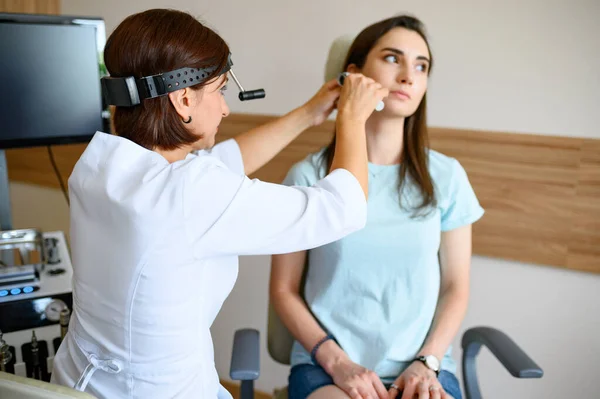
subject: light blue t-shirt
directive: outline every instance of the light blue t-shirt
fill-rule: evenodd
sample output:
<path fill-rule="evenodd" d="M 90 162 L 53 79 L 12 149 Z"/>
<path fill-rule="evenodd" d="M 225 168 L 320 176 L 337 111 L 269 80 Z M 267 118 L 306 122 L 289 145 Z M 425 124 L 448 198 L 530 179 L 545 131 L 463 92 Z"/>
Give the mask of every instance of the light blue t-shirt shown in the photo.
<path fill-rule="evenodd" d="M 429 154 L 429 168 L 436 192 L 437 206 L 425 212 L 425 216 L 411 218 L 414 211 L 409 207 L 421 202 L 416 186 L 408 180 L 403 189 L 401 208 L 398 187 L 400 165 L 381 165 L 369 164 L 369 183 L 368 216 L 366 227 L 338 241 L 309 251 L 309 267 L 304 294 L 307 304 L 325 330 L 331 333 L 352 361 L 374 371 L 381 377 L 396 378 L 409 365 L 423 345 L 433 320 L 438 300 L 440 284 L 440 268 L 438 256 L 442 232 L 475 222 L 484 214 L 464 170 L 457 160 L 430 149 Z M 284 181 L 286 185 L 311 186 L 326 174 L 322 150 L 293 165 Z M 291 353 L 291 365 L 311 363 L 310 355 L 299 342 L 295 342 Z M 456 367 L 449 349 L 442 361 L 442 368 L 455 373 Z"/>

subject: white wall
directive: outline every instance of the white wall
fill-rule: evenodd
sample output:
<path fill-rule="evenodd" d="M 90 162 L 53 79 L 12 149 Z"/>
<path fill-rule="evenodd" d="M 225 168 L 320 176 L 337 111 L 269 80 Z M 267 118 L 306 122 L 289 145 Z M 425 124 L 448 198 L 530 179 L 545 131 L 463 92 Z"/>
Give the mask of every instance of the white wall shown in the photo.
<path fill-rule="evenodd" d="M 428 26 L 436 63 L 430 88 L 430 124 L 437 126 L 600 138 L 600 28 L 594 24 L 600 20 L 600 0 L 508 0 L 402 1 L 308 0 L 295 2 L 271 0 L 238 1 L 152 0 L 124 2 L 115 0 L 95 1 L 63 0 L 63 13 L 68 14 L 97 15 L 105 18 L 108 33 L 128 14 L 152 7 L 171 7 L 190 11 L 216 29 L 231 45 L 237 74 L 246 88 L 265 87 L 267 99 L 246 103 L 237 102 L 234 89 L 229 94 L 232 111 L 281 115 L 309 98 L 322 82 L 323 66 L 330 42 L 339 35 L 356 32 L 374 21 L 405 11 L 418 15 Z M 491 325 L 506 331 L 544 367 L 545 375 L 542 380 L 520 381 L 513 379 L 484 351 L 480 363 L 482 385 L 489 398 L 535 398 L 598 397 L 600 383 L 596 375 L 600 349 L 600 318 L 597 306 L 600 301 L 600 276 L 474 256 L 470 309 L 462 328 L 478 325 Z M 264 345 L 269 264 L 267 257 L 247 257 L 242 259 L 239 281 L 213 326 L 217 367 L 226 379 L 234 328 L 253 326 L 262 332 Z M 270 361 L 263 346 L 261 367 L 263 373 L 256 387 L 266 391 L 286 383 L 287 369 Z"/>
<path fill-rule="evenodd" d="M 245 88 L 265 87 L 267 99 L 240 104 L 233 89 L 229 95 L 232 111 L 271 114 L 283 114 L 308 99 L 321 84 L 323 67 L 331 40 L 342 34 L 356 33 L 368 24 L 400 12 L 414 13 L 425 22 L 430 33 L 432 50 L 436 59 L 430 91 L 430 123 L 437 126 L 551 134 L 573 134 L 590 137 L 598 134 L 600 99 L 600 29 L 594 24 L 600 17 L 600 2 L 596 0 L 512 0 L 497 1 L 457 0 L 450 2 L 441 0 L 401 1 L 311 0 L 301 1 L 255 0 L 251 1 L 141 0 L 126 2 L 115 0 L 94 1 L 63 0 L 63 13 L 68 14 L 98 15 L 105 18 L 108 33 L 129 13 L 153 7 L 173 7 L 191 12 L 219 32 L 230 45 L 237 74 Z"/>

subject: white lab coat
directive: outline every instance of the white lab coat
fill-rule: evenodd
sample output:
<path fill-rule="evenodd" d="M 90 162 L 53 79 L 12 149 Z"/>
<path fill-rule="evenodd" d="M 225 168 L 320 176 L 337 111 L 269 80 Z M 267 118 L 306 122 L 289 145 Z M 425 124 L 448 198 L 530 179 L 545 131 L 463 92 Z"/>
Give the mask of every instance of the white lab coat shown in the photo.
<path fill-rule="evenodd" d="M 346 170 L 338 169 L 312 187 L 287 187 L 249 179 L 245 176 L 239 147 L 234 140 L 225 141 L 210 152 L 188 155 L 186 159 L 170 164 L 161 156 L 120 137 L 97 132 L 76 165 L 69 181 L 71 205 L 71 248 L 74 271 L 73 286 L 73 312 L 68 334 L 54 359 L 53 382 L 82 389 L 100 398 L 230 398 L 229 393 L 222 388 L 215 368 L 210 327 L 237 279 L 238 255 L 284 253 L 316 247 L 338 239 L 363 227 L 366 222 L 366 201 L 357 179 Z"/>

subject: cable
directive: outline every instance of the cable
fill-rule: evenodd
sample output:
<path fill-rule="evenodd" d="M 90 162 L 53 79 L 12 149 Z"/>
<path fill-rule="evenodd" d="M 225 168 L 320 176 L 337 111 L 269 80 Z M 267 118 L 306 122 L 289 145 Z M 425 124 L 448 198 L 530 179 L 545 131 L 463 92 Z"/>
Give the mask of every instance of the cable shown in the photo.
<path fill-rule="evenodd" d="M 69 197 L 58 168 L 55 161 L 52 150 L 50 145 L 47 146 L 47 147 L 50 160 L 53 167 L 58 180 L 62 191 L 62 192 L 69 207 L 70 205 Z"/>

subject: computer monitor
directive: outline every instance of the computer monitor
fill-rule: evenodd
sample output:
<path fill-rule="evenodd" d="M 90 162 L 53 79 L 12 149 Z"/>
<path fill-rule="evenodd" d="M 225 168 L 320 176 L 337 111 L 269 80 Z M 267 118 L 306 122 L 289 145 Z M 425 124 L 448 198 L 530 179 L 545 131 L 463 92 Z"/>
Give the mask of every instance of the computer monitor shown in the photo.
<path fill-rule="evenodd" d="M 90 17 L 40 15 L 0 13 L 0 78 L 2 82 L 0 92 L 0 228 L 10 226 L 8 195 L 8 183 L 4 149 L 23 147 L 44 146 L 89 141 L 96 131 L 106 130 L 108 113 L 102 99 L 100 78 L 106 74 L 103 59 L 103 54 L 106 37 L 104 21 L 100 18 Z"/>
<path fill-rule="evenodd" d="M 104 74 L 103 53 L 105 41 L 105 27 L 101 18 L 16 14 L 0 13 L 0 76 L 2 80 L 2 92 L 0 98 L 0 149 L 69 143 L 89 141 L 95 132 L 103 129 L 103 109 L 100 78 Z"/>

